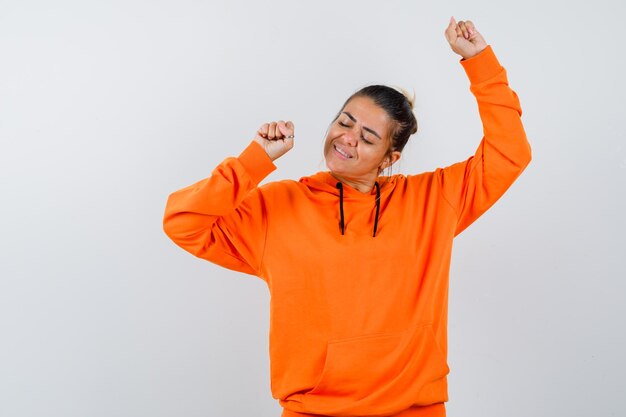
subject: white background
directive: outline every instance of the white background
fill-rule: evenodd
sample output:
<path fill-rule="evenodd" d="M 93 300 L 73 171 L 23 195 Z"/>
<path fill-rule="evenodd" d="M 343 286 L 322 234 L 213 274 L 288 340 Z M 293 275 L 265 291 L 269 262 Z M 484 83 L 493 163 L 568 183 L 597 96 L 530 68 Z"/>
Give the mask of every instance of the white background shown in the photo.
<path fill-rule="evenodd" d="M 168 194 L 203 178 L 225 157 L 240 154 L 262 122 L 279 119 L 295 121 L 297 147 L 277 162 L 278 168 L 267 180 L 298 178 L 323 169 L 322 140 L 332 118 L 349 94 L 370 83 L 394 84 L 415 92 L 419 132 L 408 145 L 395 172 L 416 173 L 460 161 L 472 155 L 482 136 L 482 127 L 467 78 L 442 34 L 450 17 L 473 20 L 498 57 L 522 103 L 524 124 L 533 150 L 532 164 L 494 207 L 456 239 L 451 272 L 449 332 L 449 417 L 622 416 L 626 414 L 624 390 L 626 293 L 626 198 L 624 4 L 618 1 L 571 2 L 559 1 L 289 1 L 1 1 L 0 15 L 0 415 L 9 417 L 164 416 L 279 417 L 281 408 L 270 392 L 268 339 L 269 293 L 263 280 L 218 268 L 179 249 L 162 232 L 163 211 Z"/>

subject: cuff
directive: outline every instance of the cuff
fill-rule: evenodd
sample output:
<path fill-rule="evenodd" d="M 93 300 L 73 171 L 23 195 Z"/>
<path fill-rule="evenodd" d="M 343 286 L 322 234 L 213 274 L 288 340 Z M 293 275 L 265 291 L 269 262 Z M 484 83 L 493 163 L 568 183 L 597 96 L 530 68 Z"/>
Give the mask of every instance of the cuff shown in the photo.
<path fill-rule="evenodd" d="M 489 45 L 475 56 L 465 59 L 459 60 L 464 69 L 469 79 L 471 84 L 477 84 L 487 80 L 493 77 L 502 71 L 502 67 L 494 53 L 491 45 Z"/>
<path fill-rule="evenodd" d="M 251 142 L 238 157 L 239 162 L 242 164 L 246 171 L 250 176 L 254 183 L 258 185 L 263 179 L 276 169 L 276 167 L 260 144 L 252 140 Z"/>

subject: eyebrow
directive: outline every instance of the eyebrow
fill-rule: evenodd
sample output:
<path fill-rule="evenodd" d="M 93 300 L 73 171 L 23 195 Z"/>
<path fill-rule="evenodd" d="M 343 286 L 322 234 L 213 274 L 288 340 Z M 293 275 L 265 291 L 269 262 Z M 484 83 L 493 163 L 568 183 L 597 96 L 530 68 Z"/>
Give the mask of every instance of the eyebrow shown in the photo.
<path fill-rule="evenodd" d="M 381 136 L 373 130 L 372 129 L 365 126 L 363 126 L 363 129 L 371 133 L 377 137 L 382 140 Z M 348 112 L 344 111 L 342 113 L 348 116 L 352 121 L 356 123 L 357 122 L 356 118 Z"/>

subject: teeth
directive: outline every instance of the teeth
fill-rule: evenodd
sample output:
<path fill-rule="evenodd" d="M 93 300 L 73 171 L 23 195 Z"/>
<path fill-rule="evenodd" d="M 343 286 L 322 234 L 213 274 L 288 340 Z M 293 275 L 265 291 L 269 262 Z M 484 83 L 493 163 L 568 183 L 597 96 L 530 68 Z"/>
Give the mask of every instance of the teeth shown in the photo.
<path fill-rule="evenodd" d="M 352 157 L 340 149 L 335 146 L 335 149 L 341 154 L 347 158 L 351 158 Z"/>

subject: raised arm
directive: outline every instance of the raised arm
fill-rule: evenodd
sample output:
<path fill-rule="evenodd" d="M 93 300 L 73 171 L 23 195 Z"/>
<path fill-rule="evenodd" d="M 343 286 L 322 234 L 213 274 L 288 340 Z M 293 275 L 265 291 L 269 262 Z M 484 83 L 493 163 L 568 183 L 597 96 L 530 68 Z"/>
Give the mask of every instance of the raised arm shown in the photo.
<path fill-rule="evenodd" d="M 267 227 L 266 218 L 266 207 L 258 188 L 259 182 L 276 168 L 272 162 L 293 147 L 293 123 L 266 123 L 258 130 L 254 139 L 246 149 L 236 158 L 227 158 L 213 170 L 211 176 L 172 193 L 168 198 L 163 221 L 164 231 L 176 244 L 194 255 L 230 269 L 258 276 L 262 258 Z"/>
<path fill-rule="evenodd" d="M 522 172 L 531 160 L 531 150 L 521 120 L 522 109 L 516 93 L 509 87 L 505 69 L 499 63 L 493 51 L 470 21 L 456 23 L 452 18 L 445 34 L 451 48 L 464 58 L 460 61 L 470 81 L 470 90 L 476 97 L 484 135 L 474 155 L 465 161 L 437 170 L 437 178 L 446 199 L 457 213 L 458 219 L 456 234 L 460 233 L 498 200 Z"/>

